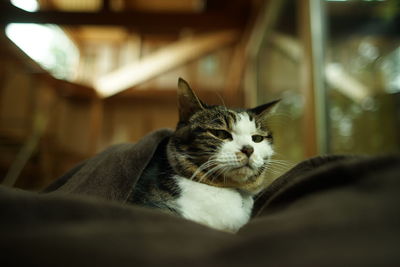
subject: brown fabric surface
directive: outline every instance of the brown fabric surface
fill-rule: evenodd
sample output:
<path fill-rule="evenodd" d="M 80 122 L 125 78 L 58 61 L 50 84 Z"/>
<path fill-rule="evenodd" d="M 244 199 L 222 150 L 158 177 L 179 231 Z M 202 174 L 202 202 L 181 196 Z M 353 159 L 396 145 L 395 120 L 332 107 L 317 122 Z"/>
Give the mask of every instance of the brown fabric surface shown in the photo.
<path fill-rule="evenodd" d="M 153 132 L 145 136 L 137 144 L 122 144 L 114 145 L 90 159 L 78 165 L 45 189 L 43 193 L 56 192 L 74 194 L 95 196 L 104 199 L 125 202 L 143 171 L 153 155 L 158 145 L 164 138 L 168 138 L 172 133 L 172 130 L 166 129 L 162 129 Z"/>
<path fill-rule="evenodd" d="M 153 152 L 135 153 L 136 148 L 152 147 L 169 134 L 168 130 L 152 134 L 141 141 L 142 146 L 124 145 L 113 148 L 78 166 L 50 187 L 51 194 L 39 194 L 0 187 L 0 261 L 4 266 L 182 266 L 400 266 L 400 215 L 399 211 L 400 191 L 400 156 L 372 157 L 355 157 L 339 156 L 317 157 L 300 163 L 273 183 L 256 202 L 256 216 L 235 235 L 217 231 L 177 217 L 124 203 L 131 189 L 117 188 L 135 184 L 137 177 L 136 171 L 141 172 L 144 167 L 131 166 L 132 162 L 141 162 L 144 166 Z M 119 169 L 128 181 L 116 176 L 117 182 L 105 177 L 104 173 L 111 174 Z M 100 170 L 91 168 L 89 162 L 101 164 Z"/>

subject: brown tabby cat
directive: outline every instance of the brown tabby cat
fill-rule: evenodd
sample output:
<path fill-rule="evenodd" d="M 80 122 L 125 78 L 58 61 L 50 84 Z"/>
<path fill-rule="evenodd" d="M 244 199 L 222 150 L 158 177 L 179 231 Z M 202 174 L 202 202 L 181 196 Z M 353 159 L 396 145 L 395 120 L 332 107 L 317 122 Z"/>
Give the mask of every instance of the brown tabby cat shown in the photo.
<path fill-rule="evenodd" d="M 278 101 L 274 101 L 251 109 L 229 109 L 224 106 L 210 106 L 202 102 L 193 92 L 187 82 L 180 78 L 178 84 L 179 121 L 173 135 L 159 146 L 153 158 L 136 186 L 131 198 L 133 203 L 164 210 L 220 230 L 235 232 L 249 220 L 253 204 L 253 197 L 265 187 L 267 164 L 273 154 L 273 136 L 267 125 L 267 115 Z"/>

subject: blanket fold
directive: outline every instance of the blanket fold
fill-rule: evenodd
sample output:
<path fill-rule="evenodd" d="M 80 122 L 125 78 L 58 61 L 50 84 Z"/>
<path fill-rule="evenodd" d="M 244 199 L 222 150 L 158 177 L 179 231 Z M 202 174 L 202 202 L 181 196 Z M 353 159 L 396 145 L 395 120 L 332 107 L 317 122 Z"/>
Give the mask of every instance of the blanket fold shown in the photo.
<path fill-rule="evenodd" d="M 120 144 L 112 146 L 90 159 L 78 165 L 46 188 L 43 192 L 47 193 L 52 192 L 60 192 L 74 194 L 95 196 L 104 199 L 125 202 L 128 198 L 141 174 L 152 157 L 159 143 L 172 134 L 172 130 L 168 129 L 162 129 L 150 133 L 144 137 L 136 144 Z"/>
<path fill-rule="evenodd" d="M 398 244 L 400 233 L 400 157 L 396 155 L 375 157 L 343 156 L 331 156 L 317 157 L 301 162 L 272 183 L 255 202 L 254 218 L 235 235 L 220 232 L 192 222 L 154 210 L 125 204 L 135 184 L 160 143 L 171 135 L 171 130 L 164 129 L 149 134 L 136 144 L 123 144 L 114 146 L 78 165 L 52 184 L 41 194 L 8 188 L 0 186 L 0 257 L 4 266 L 124 266 L 128 265 L 147 266 L 294 266 L 400 266 L 400 252 Z"/>

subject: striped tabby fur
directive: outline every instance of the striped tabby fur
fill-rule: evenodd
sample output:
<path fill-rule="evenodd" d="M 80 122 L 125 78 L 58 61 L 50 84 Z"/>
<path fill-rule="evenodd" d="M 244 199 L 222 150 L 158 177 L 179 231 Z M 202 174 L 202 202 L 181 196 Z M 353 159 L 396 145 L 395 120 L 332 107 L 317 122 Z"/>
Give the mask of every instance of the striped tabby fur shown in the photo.
<path fill-rule="evenodd" d="M 131 202 L 171 212 L 217 229 L 235 232 L 249 220 L 253 203 L 253 196 L 260 192 L 265 186 L 265 174 L 268 161 L 273 154 L 273 138 L 267 122 L 267 115 L 278 101 L 274 101 L 251 109 L 230 109 L 223 106 L 209 106 L 198 99 L 185 80 L 179 78 L 178 89 L 179 120 L 175 133 L 167 140 L 160 145 L 154 157 L 136 186 L 131 198 Z"/>

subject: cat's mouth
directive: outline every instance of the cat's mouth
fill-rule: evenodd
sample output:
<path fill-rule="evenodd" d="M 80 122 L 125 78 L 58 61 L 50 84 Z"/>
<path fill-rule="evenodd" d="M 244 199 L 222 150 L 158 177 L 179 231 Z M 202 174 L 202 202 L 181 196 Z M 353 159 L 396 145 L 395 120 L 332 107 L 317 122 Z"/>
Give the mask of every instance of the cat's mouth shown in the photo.
<path fill-rule="evenodd" d="M 241 165 L 241 166 L 235 167 L 231 170 L 235 170 L 246 169 L 253 170 L 253 168 L 250 164 L 249 162 L 246 163 Z"/>
<path fill-rule="evenodd" d="M 236 153 L 236 160 L 235 164 L 239 165 L 235 168 L 237 169 L 248 168 L 246 169 L 254 170 L 254 166 L 252 166 L 251 161 L 251 159 L 249 157 L 245 156 L 241 153 Z"/>
<path fill-rule="evenodd" d="M 249 162 L 246 163 L 231 169 L 229 172 L 230 175 L 229 176 L 234 180 L 242 182 L 247 180 L 247 178 L 253 175 L 255 171 L 253 167 L 251 166 Z"/>
<path fill-rule="evenodd" d="M 213 181 L 218 180 L 225 181 L 222 183 L 226 184 L 226 183 L 230 184 L 229 181 L 240 184 L 245 183 L 258 172 L 258 168 L 250 158 L 246 157 L 238 157 L 232 158 L 226 161 L 222 161 L 212 164 L 206 162 L 213 162 L 211 161 L 207 161 L 201 165 L 195 173 L 203 172 L 202 176 L 199 180 L 211 180 Z M 207 168 L 202 168 L 202 166 L 207 166 Z M 218 177 L 218 179 L 215 178 Z"/>

